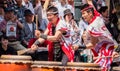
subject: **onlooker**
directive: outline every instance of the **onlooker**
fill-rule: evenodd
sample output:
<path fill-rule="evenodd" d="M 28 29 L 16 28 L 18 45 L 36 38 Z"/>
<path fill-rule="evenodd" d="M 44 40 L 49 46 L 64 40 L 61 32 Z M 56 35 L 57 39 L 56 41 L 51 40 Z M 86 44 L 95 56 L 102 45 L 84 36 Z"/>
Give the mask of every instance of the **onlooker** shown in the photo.
<path fill-rule="evenodd" d="M 21 29 L 23 28 L 23 24 L 20 23 L 19 20 L 17 20 L 16 16 L 14 14 L 14 10 L 11 8 L 5 8 L 4 12 L 5 11 L 4 19 L 0 24 L 0 31 L 1 31 L 8 37 L 9 45 L 13 47 L 17 50 L 25 49 L 25 47 L 24 47 L 20 44 L 21 38 Z"/>
<path fill-rule="evenodd" d="M 32 3 L 31 4 L 30 0 L 23 0 L 23 4 L 22 2 L 23 6 L 25 6 L 25 8 L 30 9 L 28 10 L 32 10 L 31 11 L 34 15 L 34 9 Z"/>
<path fill-rule="evenodd" d="M 25 19 L 24 16 L 24 12 L 26 9 L 22 4 L 22 0 L 14 0 L 16 1 L 16 5 L 14 5 L 14 8 L 15 14 L 20 22 L 23 23 L 24 23 Z"/>
<path fill-rule="evenodd" d="M 1 6 L 0 9 L 0 23 L 4 18 L 4 10 Z"/>
<path fill-rule="evenodd" d="M 25 18 L 24 27 L 22 31 L 23 33 L 22 34 L 23 38 L 22 36 L 22 41 L 24 45 L 24 46 L 28 47 L 28 44 L 32 38 L 35 38 L 34 33 L 36 28 L 36 24 L 34 22 L 34 14 L 28 9 L 24 11 L 26 12 L 24 14 Z M 29 35 L 28 36 L 28 34 L 29 34 Z"/>
<path fill-rule="evenodd" d="M 44 32 L 47 27 L 48 22 L 46 12 L 43 8 L 43 5 L 42 5 L 40 0 L 34 0 L 33 6 L 34 4 L 35 15 L 37 15 L 38 19 L 38 28 L 42 31 Z"/>
<path fill-rule="evenodd" d="M 107 6 L 103 6 L 99 9 L 99 11 L 101 14 L 104 20 L 104 22 L 107 28 L 110 32 L 112 34 L 113 37 L 117 42 L 118 36 L 119 36 L 119 31 L 117 27 L 117 21 L 118 21 L 118 18 L 116 16 L 114 16 L 114 14 L 111 14 L 109 18 L 109 14 L 108 14 L 108 7 Z M 111 19 L 110 18 L 111 17 Z M 112 17 L 111 16 L 112 16 Z"/>
<path fill-rule="evenodd" d="M 73 49 L 74 50 L 76 54 L 75 57 L 75 61 L 80 61 L 80 52 L 79 53 L 78 49 L 81 44 L 82 46 L 81 41 L 79 29 L 76 22 L 75 23 L 73 14 L 70 9 L 66 9 L 64 12 L 64 20 L 68 29 L 69 31 L 70 29 L 70 34 L 72 43 Z M 77 59 L 78 57 L 79 59 Z"/>
<path fill-rule="evenodd" d="M 60 0 L 53 5 L 58 8 L 59 16 L 62 20 L 63 18 L 64 12 L 63 14 L 64 10 L 69 9 L 71 10 L 74 15 L 74 8 L 69 4 L 68 4 L 66 0 Z"/>
<path fill-rule="evenodd" d="M 6 35 L 2 35 L 1 37 L 0 35 L 0 43 L 1 41 L 0 46 L 0 56 L 3 55 L 16 55 L 17 54 L 16 50 L 9 46 L 8 45 L 8 40 Z"/>

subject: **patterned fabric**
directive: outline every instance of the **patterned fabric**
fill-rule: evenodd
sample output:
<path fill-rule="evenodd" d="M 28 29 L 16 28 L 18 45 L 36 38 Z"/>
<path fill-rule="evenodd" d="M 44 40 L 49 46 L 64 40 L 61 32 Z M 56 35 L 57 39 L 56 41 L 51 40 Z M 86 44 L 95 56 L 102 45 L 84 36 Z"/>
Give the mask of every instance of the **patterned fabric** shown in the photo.
<path fill-rule="evenodd" d="M 71 60 L 71 63 L 74 59 L 74 54 L 72 50 L 71 45 L 72 42 L 70 40 L 70 36 L 69 32 L 67 31 L 68 34 L 64 35 L 60 40 L 62 43 L 61 42 L 62 46 L 62 49 L 63 51 L 67 56 L 70 62 Z M 49 61 L 53 60 L 53 43 L 50 41 L 46 41 L 44 42 L 48 44 L 48 59 Z M 66 24 L 61 20 L 58 19 L 56 27 L 56 31 L 60 30 L 64 28 L 67 30 Z M 47 29 L 48 27 L 49 33 L 48 35 L 52 35 L 52 25 L 53 24 L 49 23 Z"/>
<path fill-rule="evenodd" d="M 48 44 L 48 60 L 51 61 L 53 60 L 53 42 L 49 41 L 46 40 L 45 43 Z M 48 23 L 48 26 L 47 27 L 49 31 L 48 35 L 52 36 L 53 35 L 52 32 L 53 34 L 52 27 L 52 23 Z M 58 19 L 57 24 L 60 23 L 59 17 Z"/>
<path fill-rule="evenodd" d="M 20 36 L 21 27 L 20 29 L 17 25 L 16 37 L 14 36 L 9 36 L 8 39 L 10 41 L 17 40 L 21 40 L 21 34 Z M 5 20 L 3 20 L 0 24 L 0 31 L 4 32 L 6 34 L 7 25 L 7 21 Z M 16 21 L 15 24 L 18 24 L 18 21 Z"/>
<path fill-rule="evenodd" d="M 23 23 L 25 22 L 24 13 L 24 12 L 26 9 L 24 6 L 20 7 L 19 8 L 16 4 L 14 7 L 15 14 L 20 22 Z"/>
<path fill-rule="evenodd" d="M 87 28 L 87 32 L 93 37 L 97 37 L 98 39 L 98 43 L 97 43 L 93 53 L 96 53 L 94 54 L 99 56 L 97 57 L 100 57 L 111 56 L 114 49 L 114 43 L 111 35 L 105 25 L 102 18 L 99 16 L 95 16 L 92 20 L 88 27 Z M 97 63 L 101 66 L 103 70 L 101 71 L 106 71 L 109 67 L 110 69 L 110 65 L 112 61 L 112 58 L 107 58 L 109 57 L 105 58 L 98 58 L 95 62 L 96 63 Z"/>
<path fill-rule="evenodd" d="M 70 62 L 73 62 L 74 58 L 74 51 L 72 49 L 72 43 L 73 43 L 71 39 L 72 37 L 71 36 L 71 32 L 69 28 L 67 26 L 65 22 L 61 23 L 57 23 L 59 24 L 56 26 L 56 32 L 58 30 L 62 30 L 66 31 L 66 34 L 64 35 L 62 35 L 61 41 L 63 53 L 64 52 L 68 58 Z"/>
<path fill-rule="evenodd" d="M 22 40 L 24 40 L 28 41 L 32 38 L 35 38 L 34 34 L 35 28 L 36 30 L 36 27 L 35 23 L 32 23 L 32 32 L 30 29 L 26 21 L 24 24 L 24 27 L 22 31 L 22 37 L 23 35 Z M 29 35 L 28 36 L 28 34 L 29 34 Z"/>
<path fill-rule="evenodd" d="M 106 57 L 106 58 L 99 58 L 97 60 L 96 59 L 94 63 L 98 63 L 102 67 L 103 70 L 102 71 L 106 71 L 106 69 L 110 68 L 110 65 L 112 61 L 112 58 L 111 57 L 109 57 L 110 56 L 111 56 L 114 49 L 114 44 L 113 43 L 109 43 L 110 42 L 105 41 L 101 43 L 98 43 L 98 46 L 96 46 L 96 48 L 94 50 L 96 55 L 97 53 L 98 57 Z M 98 51 L 98 50 L 100 50 Z M 96 52 L 97 51 L 97 52 Z M 108 57 L 107 57 L 108 56 Z"/>

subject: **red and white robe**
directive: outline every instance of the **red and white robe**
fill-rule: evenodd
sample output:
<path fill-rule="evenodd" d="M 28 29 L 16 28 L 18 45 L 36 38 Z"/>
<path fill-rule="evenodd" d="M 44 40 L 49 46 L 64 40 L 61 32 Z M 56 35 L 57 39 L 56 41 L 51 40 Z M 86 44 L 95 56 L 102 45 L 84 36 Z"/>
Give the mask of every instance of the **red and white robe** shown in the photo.
<path fill-rule="evenodd" d="M 114 42 L 111 35 L 105 25 L 103 19 L 99 16 L 94 16 L 89 25 L 87 28 L 87 32 L 93 37 L 97 37 L 98 39 L 98 43 L 97 43 L 95 48 L 91 50 L 93 51 L 93 55 L 95 52 L 95 56 L 96 55 L 99 57 L 111 56 L 114 49 Z M 94 63 L 98 63 L 101 67 L 103 70 L 101 71 L 106 71 L 109 67 L 110 69 L 110 65 L 112 62 L 112 58 L 98 58 L 97 61 L 96 59 Z"/>

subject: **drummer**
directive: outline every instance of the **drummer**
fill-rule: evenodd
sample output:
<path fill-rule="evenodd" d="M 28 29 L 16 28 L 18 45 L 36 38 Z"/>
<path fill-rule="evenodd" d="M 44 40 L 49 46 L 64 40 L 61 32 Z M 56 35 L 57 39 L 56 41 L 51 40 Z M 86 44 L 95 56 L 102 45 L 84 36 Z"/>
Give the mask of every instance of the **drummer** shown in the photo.
<path fill-rule="evenodd" d="M 114 45 L 115 45 L 111 35 L 106 27 L 104 23 L 103 18 L 101 18 L 100 14 L 96 11 L 95 11 L 91 5 L 85 4 L 81 9 L 82 14 L 82 18 L 87 22 L 89 23 L 89 24 L 86 31 L 84 32 L 83 36 L 83 40 L 89 42 L 85 44 L 86 46 L 86 48 L 88 48 L 92 49 L 93 53 L 96 56 L 101 57 L 99 58 L 97 58 L 94 63 L 98 63 L 101 67 L 103 70 L 101 71 L 107 71 L 110 67 L 111 61 L 112 63 L 112 53 L 113 55 Z M 103 57 L 108 57 L 106 56 L 111 56 L 111 57 L 107 58 L 101 58 Z"/>
<path fill-rule="evenodd" d="M 59 49 L 57 50 L 59 51 L 55 53 L 58 53 L 60 51 L 64 51 L 59 54 L 64 53 L 63 56 L 62 62 L 63 60 L 64 64 L 65 62 L 64 60 L 72 62 L 74 59 L 74 53 L 71 46 L 72 42 L 71 43 L 70 37 L 71 37 L 68 29 L 66 25 L 58 16 L 58 9 L 55 7 L 49 7 L 47 10 L 47 17 L 49 21 L 48 27 L 47 28 L 44 34 L 40 34 L 39 37 L 39 38 L 32 46 L 32 50 L 35 50 L 37 44 L 45 42 L 47 39 L 49 47 L 48 52 L 49 52 L 48 55 L 50 61 L 53 60 L 53 56 L 52 55 L 54 54 L 53 51 L 54 53 L 53 49 L 54 44 L 56 46 L 58 47 L 54 47 L 55 48 Z M 61 59 L 61 58 L 62 57 L 58 58 Z"/>
<path fill-rule="evenodd" d="M 16 55 L 17 54 L 16 50 L 11 47 L 8 46 L 8 41 L 7 36 L 3 35 L 0 37 L 0 56 L 3 55 Z"/>

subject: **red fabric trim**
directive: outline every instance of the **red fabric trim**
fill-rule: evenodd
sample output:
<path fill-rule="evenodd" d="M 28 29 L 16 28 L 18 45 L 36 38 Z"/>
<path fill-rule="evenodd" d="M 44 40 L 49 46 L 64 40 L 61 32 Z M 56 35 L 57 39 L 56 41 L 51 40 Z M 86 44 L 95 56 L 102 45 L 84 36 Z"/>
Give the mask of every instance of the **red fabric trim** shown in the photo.
<path fill-rule="evenodd" d="M 100 13 L 95 10 L 94 11 L 94 16 L 89 23 L 90 25 L 96 18 L 96 17 L 100 16 Z"/>
<path fill-rule="evenodd" d="M 63 43 L 62 48 L 63 52 L 66 54 L 70 62 L 73 62 L 74 60 L 74 53 L 71 48 L 71 45 L 66 48 Z"/>
<path fill-rule="evenodd" d="M 87 10 L 91 8 L 92 8 L 94 7 L 90 5 L 87 7 L 80 11 L 82 11 L 82 12 Z"/>
<path fill-rule="evenodd" d="M 98 53 L 93 49 L 91 49 L 95 58 L 96 57 L 98 56 Z"/>
<path fill-rule="evenodd" d="M 89 31 L 92 36 L 99 36 L 103 34 L 101 33 L 97 33 L 90 31 Z"/>
<path fill-rule="evenodd" d="M 53 43 L 50 41 L 46 41 L 47 44 L 48 42 L 48 59 L 49 61 L 53 61 Z M 49 23 L 47 29 L 48 27 L 49 33 L 48 31 L 48 35 L 52 35 L 52 23 Z M 56 27 L 60 19 L 58 18 L 56 22 L 56 26 L 55 24 Z"/>

